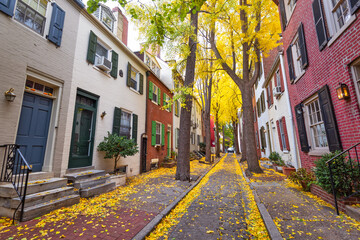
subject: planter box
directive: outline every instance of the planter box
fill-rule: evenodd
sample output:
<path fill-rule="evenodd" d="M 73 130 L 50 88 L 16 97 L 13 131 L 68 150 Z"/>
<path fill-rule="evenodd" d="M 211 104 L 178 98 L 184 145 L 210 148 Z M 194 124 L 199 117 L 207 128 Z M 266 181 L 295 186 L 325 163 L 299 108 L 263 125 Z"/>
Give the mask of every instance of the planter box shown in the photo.
<path fill-rule="evenodd" d="M 110 176 L 111 183 L 112 182 L 114 182 L 116 185 L 116 187 L 122 186 L 126 184 L 126 175 L 124 172 L 123 174 L 113 175 Z"/>
<path fill-rule="evenodd" d="M 281 166 L 273 165 L 274 170 L 281 173 L 283 172 L 283 167 Z"/>
<path fill-rule="evenodd" d="M 283 167 L 283 172 L 288 178 L 292 172 L 296 172 L 296 169 L 291 167 Z"/>
<path fill-rule="evenodd" d="M 176 162 L 169 162 L 165 163 L 162 163 L 162 166 L 165 168 L 171 168 L 175 166 L 176 166 Z"/>

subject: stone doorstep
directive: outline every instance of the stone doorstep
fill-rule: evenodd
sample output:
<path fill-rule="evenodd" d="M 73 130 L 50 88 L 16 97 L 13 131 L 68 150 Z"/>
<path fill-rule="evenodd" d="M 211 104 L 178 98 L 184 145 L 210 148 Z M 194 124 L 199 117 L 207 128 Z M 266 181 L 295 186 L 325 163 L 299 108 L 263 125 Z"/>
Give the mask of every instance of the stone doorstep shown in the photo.
<path fill-rule="evenodd" d="M 74 188 L 79 189 L 83 189 L 96 186 L 102 184 L 106 183 L 109 178 L 108 176 L 99 176 L 101 177 L 97 177 L 89 179 L 84 179 L 81 181 L 76 181 L 73 185 Z"/>
<path fill-rule="evenodd" d="M 29 175 L 28 181 L 34 181 L 44 179 L 49 179 L 54 177 L 54 173 L 52 172 L 31 172 Z"/>
<path fill-rule="evenodd" d="M 28 207 L 36 205 L 40 203 L 42 203 L 66 196 L 75 194 L 74 189 L 73 187 L 61 187 L 63 188 L 58 188 L 33 194 L 27 195 L 25 201 L 25 207 Z M 9 207 L 14 209 L 17 208 L 20 203 L 20 200 L 17 196 L 16 198 L 12 198 L 10 201 Z"/>
<path fill-rule="evenodd" d="M 67 178 L 51 178 L 49 179 L 39 180 L 33 181 L 29 181 L 28 184 L 27 191 L 27 195 L 31 194 L 45 191 L 49 190 L 66 186 L 67 182 Z M 3 185 L 0 186 L 0 197 L 11 198 L 19 197 L 18 196 L 12 184 L 10 182 L 9 184 Z"/>
<path fill-rule="evenodd" d="M 86 198 L 88 198 L 97 195 L 114 190 L 115 188 L 115 183 L 113 182 L 109 182 L 97 186 L 85 189 L 81 189 L 80 192 L 80 196 Z"/>
<path fill-rule="evenodd" d="M 80 199 L 79 195 L 68 195 L 70 196 L 65 196 L 52 201 L 50 201 L 32 206 L 31 207 L 27 207 L 24 209 L 23 220 L 23 221 L 27 221 L 32 219 L 46 214 L 54 210 L 58 209 L 62 207 L 70 206 L 74 204 L 80 203 Z M 17 212 L 17 218 L 21 217 L 20 216 L 20 212 Z"/>
<path fill-rule="evenodd" d="M 94 170 L 95 168 L 95 166 L 90 166 L 86 167 L 74 168 L 69 168 L 66 170 L 66 174 L 71 174 L 81 172 Z"/>
<path fill-rule="evenodd" d="M 126 184 L 126 174 L 124 173 L 125 174 L 111 175 L 110 176 L 110 181 L 115 183 L 116 185 L 116 187 L 122 186 Z"/>
<path fill-rule="evenodd" d="M 68 179 L 68 181 L 76 183 L 75 182 L 83 181 L 81 180 L 93 178 L 101 176 L 105 176 L 105 171 L 103 170 L 88 170 L 90 171 L 85 171 L 73 173 L 70 173 L 63 176 Z"/>

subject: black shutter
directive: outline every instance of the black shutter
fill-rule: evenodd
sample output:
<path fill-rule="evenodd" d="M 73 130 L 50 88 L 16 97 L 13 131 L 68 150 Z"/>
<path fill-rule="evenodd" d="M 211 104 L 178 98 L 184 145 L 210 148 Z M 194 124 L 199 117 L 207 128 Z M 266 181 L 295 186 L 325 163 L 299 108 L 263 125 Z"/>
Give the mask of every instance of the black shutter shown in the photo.
<path fill-rule="evenodd" d="M 65 11 L 60 8 L 56 3 L 52 3 L 52 7 L 53 7 L 50 25 L 49 32 L 47 39 L 52 42 L 57 46 L 59 47 L 61 44 L 62 34 L 64 25 Z"/>
<path fill-rule="evenodd" d="M 360 7 L 360 0 L 349 0 L 351 14 L 354 14 L 356 10 Z"/>
<path fill-rule="evenodd" d="M 112 51 L 112 69 L 110 73 L 111 76 L 115 78 L 117 78 L 118 66 L 118 54 L 114 51 Z"/>
<path fill-rule="evenodd" d="M 300 48 L 301 55 L 302 69 L 305 69 L 308 65 L 308 61 L 306 45 L 304 34 L 304 31 L 303 24 L 301 23 L 298 29 L 299 46 Z"/>
<path fill-rule="evenodd" d="M 12 17 L 14 13 L 14 9 L 16 0 L 0 0 L 0 11 L 1 11 L 10 16 L 11 17 Z"/>
<path fill-rule="evenodd" d="M 326 134 L 330 151 L 332 152 L 336 150 L 342 150 L 339 133 L 338 131 L 337 124 L 334 112 L 328 85 L 326 85 L 318 91 L 319 98 L 319 102 L 321 110 L 323 120 L 325 127 Z"/>
<path fill-rule="evenodd" d="M 91 31 L 90 30 L 89 42 L 87 56 L 87 61 L 90 63 L 94 64 L 95 60 L 96 51 L 97 41 L 97 36 Z"/>
<path fill-rule="evenodd" d="M 74 1 L 81 9 L 85 7 L 84 3 L 80 0 L 74 0 Z"/>
<path fill-rule="evenodd" d="M 292 52 L 291 45 L 289 45 L 288 49 L 286 51 L 288 64 L 289 72 L 290 81 L 293 82 L 295 80 L 293 64 Z"/>
<path fill-rule="evenodd" d="M 135 143 L 137 143 L 137 139 L 138 123 L 138 116 L 135 114 L 133 114 L 133 119 L 132 134 L 132 139 L 134 139 Z"/>
<path fill-rule="evenodd" d="M 284 0 L 279 0 L 280 12 L 281 23 L 282 27 L 282 31 L 284 31 L 286 27 L 287 23 L 286 13 L 285 9 Z"/>
<path fill-rule="evenodd" d="M 319 46 L 320 51 L 325 47 L 328 39 L 327 38 L 326 30 L 325 27 L 323 14 L 321 6 L 321 0 L 314 0 L 314 2 L 312 4 L 314 18 L 317 35 Z"/>
<path fill-rule="evenodd" d="M 113 125 L 113 129 L 112 133 L 115 134 L 120 135 L 120 131 L 121 115 L 121 109 L 116 107 L 115 106 L 114 115 Z"/>
<path fill-rule="evenodd" d="M 129 88 L 131 84 L 131 66 L 130 62 L 128 62 L 127 73 L 127 79 L 126 84 Z"/>
<path fill-rule="evenodd" d="M 305 152 L 309 152 L 309 148 L 307 136 L 306 131 L 304 118 L 303 113 L 302 104 L 299 104 L 295 106 L 295 112 L 298 130 L 301 148 L 302 151 Z"/>
<path fill-rule="evenodd" d="M 143 87 L 144 82 L 143 84 L 143 78 L 144 78 L 142 74 L 140 72 L 139 75 L 140 73 L 139 82 L 140 80 L 139 85 L 139 93 L 142 94 L 143 94 L 143 89 L 144 85 Z"/>

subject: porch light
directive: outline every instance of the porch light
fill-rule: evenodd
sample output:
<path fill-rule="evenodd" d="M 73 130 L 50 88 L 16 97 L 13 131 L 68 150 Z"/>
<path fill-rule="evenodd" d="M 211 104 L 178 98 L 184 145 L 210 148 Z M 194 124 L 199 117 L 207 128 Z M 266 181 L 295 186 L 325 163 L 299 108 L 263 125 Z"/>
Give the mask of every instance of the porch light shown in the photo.
<path fill-rule="evenodd" d="M 349 90 L 347 85 L 342 83 L 340 83 L 340 87 L 338 88 L 337 89 L 337 95 L 339 100 L 348 99 L 350 98 Z"/>
<path fill-rule="evenodd" d="M 15 89 L 11 88 L 9 90 L 4 93 L 5 97 L 6 100 L 10 102 L 13 102 L 16 96 L 15 92 L 14 94 L 14 90 Z"/>

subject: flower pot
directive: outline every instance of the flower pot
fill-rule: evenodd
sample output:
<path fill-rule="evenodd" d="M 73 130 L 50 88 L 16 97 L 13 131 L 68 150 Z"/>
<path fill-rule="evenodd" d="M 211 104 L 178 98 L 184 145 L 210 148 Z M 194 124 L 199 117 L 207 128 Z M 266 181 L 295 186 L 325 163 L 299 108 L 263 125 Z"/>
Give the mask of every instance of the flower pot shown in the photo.
<path fill-rule="evenodd" d="M 285 167 L 284 165 L 283 170 L 283 174 L 285 174 L 288 178 L 292 172 L 296 172 L 296 169 L 292 167 Z"/>

